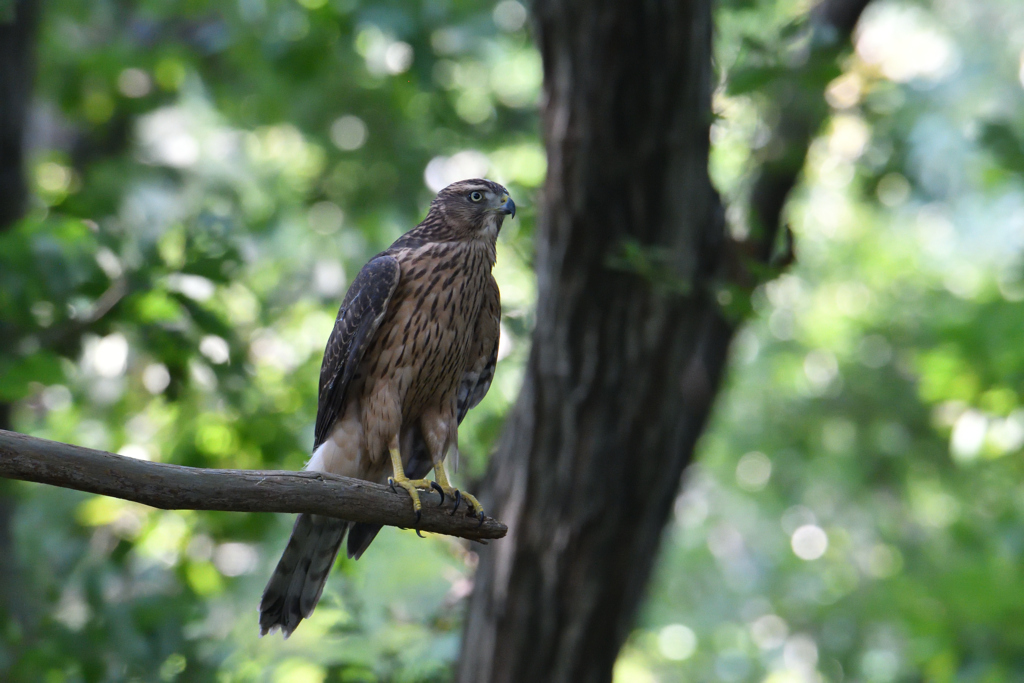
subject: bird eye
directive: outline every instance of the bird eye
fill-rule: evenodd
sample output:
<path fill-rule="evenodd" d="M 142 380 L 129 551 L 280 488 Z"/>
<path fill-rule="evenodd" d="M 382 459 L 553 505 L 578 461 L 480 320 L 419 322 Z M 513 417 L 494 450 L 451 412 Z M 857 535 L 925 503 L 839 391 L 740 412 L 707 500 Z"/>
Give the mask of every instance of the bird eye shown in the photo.
<path fill-rule="evenodd" d="M 473 191 L 469 196 L 470 200 L 474 202 L 480 202 L 484 196 L 478 191 Z"/>

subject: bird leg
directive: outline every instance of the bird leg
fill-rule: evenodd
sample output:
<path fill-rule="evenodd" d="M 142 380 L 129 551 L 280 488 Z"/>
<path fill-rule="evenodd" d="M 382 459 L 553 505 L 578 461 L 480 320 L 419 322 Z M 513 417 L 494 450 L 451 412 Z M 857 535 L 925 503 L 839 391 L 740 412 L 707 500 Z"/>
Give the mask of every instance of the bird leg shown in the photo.
<path fill-rule="evenodd" d="M 422 506 L 419 495 L 418 489 L 430 489 L 435 482 L 425 479 L 411 479 L 406 476 L 400 452 L 396 446 L 389 449 L 393 470 L 393 476 L 388 479 L 389 486 L 397 493 L 396 486 L 403 488 L 410 495 L 416 515 L 416 533 L 422 537 L 418 528 L 421 517 L 421 510 Z"/>
<path fill-rule="evenodd" d="M 481 525 L 485 517 L 483 507 L 473 495 L 461 492 L 450 484 L 442 460 L 437 460 L 434 467 L 435 473 L 435 482 L 431 482 L 431 486 L 441 494 L 441 501 L 439 505 L 444 503 L 445 494 L 451 496 L 455 503 L 450 514 L 454 515 L 462 500 L 465 500 L 468 508 L 467 515 L 477 517 Z"/>

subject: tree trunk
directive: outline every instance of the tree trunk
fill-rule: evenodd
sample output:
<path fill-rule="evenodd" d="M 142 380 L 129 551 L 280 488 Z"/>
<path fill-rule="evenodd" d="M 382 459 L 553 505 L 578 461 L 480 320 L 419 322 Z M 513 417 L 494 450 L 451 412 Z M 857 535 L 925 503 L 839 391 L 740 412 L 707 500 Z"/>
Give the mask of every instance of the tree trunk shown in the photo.
<path fill-rule="evenodd" d="M 710 290 L 725 244 L 721 206 L 708 177 L 712 30 L 711 1 L 542 0 L 535 7 L 546 79 L 543 119 L 549 166 L 537 243 L 539 303 L 532 350 L 522 392 L 491 463 L 491 511 L 509 525 L 508 537 L 483 550 L 468 614 L 458 680 L 464 683 L 511 683 L 523 681 L 597 682 L 610 680 L 615 657 L 632 626 L 685 466 L 689 463 L 718 386 L 733 328 L 722 316 Z"/>
<path fill-rule="evenodd" d="M 24 215 L 28 194 L 24 170 L 25 132 L 35 70 L 35 43 L 40 11 L 39 0 L 13 0 L 13 18 L 0 15 L 0 232 L 7 230 Z M 20 588 L 21 584 L 11 527 L 15 508 L 15 495 L 9 483 L 0 480 L 0 622 L 5 617 L 24 622 L 27 614 L 26 599 Z M 12 429 L 12 405 L 0 401 L 0 429 Z"/>
<path fill-rule="evenodd" d="M 39 4 L 37 0 L 14 0 L 14 12 L 13 21 L 6 21 L 0 16 L 0 231 L 5 230 L 23 215 L 27 196 L 27 190 L 23 168 L 24 158 L 24 137 L 34 73 L 35 34 L 39 16 Z"/>
<path fill-rule="evenodd" d="M 542 218 L 538 231 L 538 318 L 524 385 L 488 474 L 492 512 L 509 525 L 508 536 L 483 551 L 468 612 L 459 675 L 461 683 L 598 682 L 610 680 L 616 655 L 631 629 L 684 468 L 690 461 L 717 389 L 734 329 L 715 304 L 715 283 L 754 287 L 761 278 L 748 269 L 754 264 L 769 265 L 782 224 L 782 210 L 803 166 L 809 143 L 828 114 L 821 95 L 837 66 L 868 0 L 825 0 L 812 11 L 806 60 L 789 63 L 769 89 L 779 90 L 780 118 L 771 135 L 787 150 L 783 160 L 762 159 L 748 202 L 755 230 L 743 243 L 724 238 L 721 206 L 707 175 L 711 80 L 711 0 L 631 2 L 627 0 L 538 0 L 535 10 L 545 71 L 544 129 L 549 163 Z"/>

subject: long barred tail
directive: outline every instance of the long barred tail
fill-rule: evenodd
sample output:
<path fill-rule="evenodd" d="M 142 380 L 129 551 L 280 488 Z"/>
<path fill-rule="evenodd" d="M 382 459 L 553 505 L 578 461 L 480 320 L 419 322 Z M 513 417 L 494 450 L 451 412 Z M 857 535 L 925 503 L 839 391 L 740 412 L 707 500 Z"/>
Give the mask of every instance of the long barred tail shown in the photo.
<path fill-rule="evenodd" d="M 260 628 L 262 636 L 280 627 L 286 639 L 302 620 L 309 617 L 320 598 L 344 537 L 348 533 L 347 553 L 349 558 L 359 559 L 382 527 L 378 524 L 354 523 L 318 515 L 300 514 L 296 521 L 289 541 L 264 591 L 260 606 Z M 408 434 L 413 440 L 407 445 L 411 454 L 405 466 L 406 476 L 412 479 L 422 479 L 434 465 L 421 432 L 417 428 Z"/>
<path fill-rule="evenodd" d="M 260 605 L 260 630 L 262 635 L 272 632 L 275 628 L 280 628 L 286 639 L 303 619 L 309 617 L 321 596 L 328 576 L 350 523 L 333 518 L 308 514 L 300 514 L 296 521 L 289 541 L 264 591 Z"/>

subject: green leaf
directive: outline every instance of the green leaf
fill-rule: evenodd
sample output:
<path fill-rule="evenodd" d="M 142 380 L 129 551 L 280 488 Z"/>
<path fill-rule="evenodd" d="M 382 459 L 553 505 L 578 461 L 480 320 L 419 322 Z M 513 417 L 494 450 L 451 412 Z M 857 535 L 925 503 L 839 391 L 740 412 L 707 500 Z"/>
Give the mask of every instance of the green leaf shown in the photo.
<path fill-rule="evenodd" d="M 64 380 L 64 374 L 61 367 L 59 357 L 46 351 L 38 351 L 27 356 L 0 356 L 0 402 L 10 403 L 27 397 L 32 391 L 32 386 L 55 384 Z"/>

